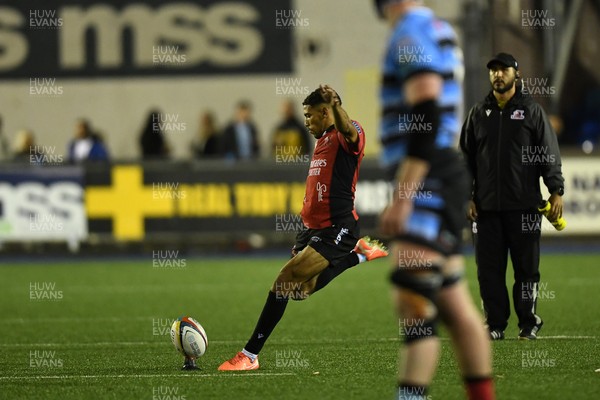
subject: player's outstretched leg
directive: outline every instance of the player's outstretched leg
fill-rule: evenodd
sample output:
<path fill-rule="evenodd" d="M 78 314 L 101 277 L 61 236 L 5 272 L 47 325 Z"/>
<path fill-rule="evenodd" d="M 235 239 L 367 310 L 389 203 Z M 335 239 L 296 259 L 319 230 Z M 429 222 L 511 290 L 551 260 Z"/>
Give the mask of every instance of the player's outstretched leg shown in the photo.
<path fill-rule="evenodd" d="M 378 258 L 387 256 L 388 252 L 387 248 L 377 240 L 374 240 L 367 236 L 366 236 L 358 240 L 353 250 L 344 258 L 330 265 L 322 271 L 316 279 L 316 281 L 313 293 L 322 289 L 336 277 L 348 269 L 356 265 L 367 261 L 371 261 Z"/>
<path fill-rule="evenodd" d="M 464 260 L 462 256 L 455 255 L 448 258 L 444 266 L 444 281 L 440 291 L 438 305 L 441 317 L 448 329 L 455 349 L 469 399 L 474 400 L 491 400 L 495 399 L 493 383 L 491 376 L 492 372 L 491 347 L 487 330 L 484 325 L 483 319 L 477 310 L 468 292 L 467 286 L 462 277 L 464 269 Z"/>
<path fill-rule="evenodd" d="M 328 261 L 311 247 L 307 246 L 304 250 L 288 261 L 279 274 L 270 291 L 254 331 L 245 347 L 232 358 L 222 363 L 217 370 L 224 371 L 237 371 L 254 370 L 259 368 L 258 355 L 264 345 L 274 329 L 283 316 L 289 299 L 296 300 L 301 300 L 305 299 L 314 292 L 314 282 L 317 275 L 329 265 Z"/>

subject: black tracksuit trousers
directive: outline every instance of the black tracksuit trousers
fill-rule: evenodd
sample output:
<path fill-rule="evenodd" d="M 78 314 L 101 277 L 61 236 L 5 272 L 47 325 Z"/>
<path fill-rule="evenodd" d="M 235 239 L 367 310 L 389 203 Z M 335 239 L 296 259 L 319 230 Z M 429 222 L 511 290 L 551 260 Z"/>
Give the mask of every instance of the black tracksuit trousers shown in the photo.
<path fill-rule="evenodd" d="M 536 209 L 530 210 L 492 211 L 478 211 L 477 231 L 474 235 L 478 278 L 487 324 L 490 331 L 496 329 L 503 331 L 507 328 L 510 312 L 510 306 L 506 282 L 506 271 L 509 252 L 514 272 L 513 301 L 520 329 L 533 327 L 536 323 L 536 308 L 540 276 L 539 271 L 540 250 L 539 246 L 542 216 Z"/>

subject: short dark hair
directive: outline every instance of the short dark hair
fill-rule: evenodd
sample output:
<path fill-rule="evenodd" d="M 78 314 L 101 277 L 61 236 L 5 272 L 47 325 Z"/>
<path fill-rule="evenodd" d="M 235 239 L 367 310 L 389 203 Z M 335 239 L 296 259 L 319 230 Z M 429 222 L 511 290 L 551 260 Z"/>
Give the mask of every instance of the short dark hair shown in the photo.
<path fill-rule="evenodd" d="M 318 88 L 315 90 L 306 97 L 302 104 L 302 105 L 315 106 L 317 105 L 326 103 L 325 99 L 323 98 L 322 93 L 320 88 Z M 341 106 L 342 102 L 341 98 L 337 92 L 336 93 L 336 94 L 339 100 Z"/>
<path fill-rule="evenodd" d="M 244 100 L 240 100 L 237 104 L 237 108 L 251 111 L 252 109 L 252 104 L 249 100 L 243 99 Z"/>

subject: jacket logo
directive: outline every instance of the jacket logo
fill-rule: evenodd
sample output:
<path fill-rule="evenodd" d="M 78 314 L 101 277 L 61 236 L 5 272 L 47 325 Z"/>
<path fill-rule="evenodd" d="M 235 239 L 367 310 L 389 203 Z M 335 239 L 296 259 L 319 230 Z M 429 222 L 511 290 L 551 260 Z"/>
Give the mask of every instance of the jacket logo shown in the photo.
<path fill-rule="evenodd" d="M 488 116 L 488 118 L 491 113 L 491 109 L 486 109 L 485 112 L 486 112 L 486 116 Z"/>
<path fill-rule="evenodd" d="M 511 119 L 516 120 L 521 120 L 525 119 L 524 110 L 515 110 L 511 116 Z"/>

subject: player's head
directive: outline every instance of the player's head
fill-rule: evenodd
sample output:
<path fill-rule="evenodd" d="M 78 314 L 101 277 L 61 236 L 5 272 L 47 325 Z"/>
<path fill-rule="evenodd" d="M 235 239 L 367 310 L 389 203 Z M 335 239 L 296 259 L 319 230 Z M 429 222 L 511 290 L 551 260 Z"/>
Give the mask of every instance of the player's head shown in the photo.
<path fill-rule="evenodd" d="M 518 63 L 514 57 L 507 53 L 499 53 L 486 64 L 489 71 L 489 77 L 493 92 L 494 91 L 501 94 L 512 90 L 516 83 L 520 78 L 520 74 L 518 68 Z"/>
<path fill-rule="evenodd" d="M 91 130 L 89 121 L 85 119 L 78 119 L 76 122 L 75 133 L 75 137 L 79 139 L 83 139 L 87 138 L 91 136 Z"/>
<path fill-rule="evenodd" d="M 236 120 L 240 122 L 245 122 L 249 121 L 251 117 L 252 105 L 249 100 L 242 100 L 237 104 L 236 109 Z"/>
<path fill-rule="evenodd" d="M 287 120 L 295 117 L 295 107 L 294 103 L 291 99 L 287 99 L 282 102 L 281 107 L 282 116 Z"/>
<path fill-rule="evenodd" d="M 375 0 L 375 6 L 379 17 L 389 22 L 394 22 L 402 15 L 412 6 L 416 6 L 424 4 L 422 0 Z"/>
<path fill-rule="evenodd" d="M 333 124 L 333 117 L 331 108 L 323 97 L 321 88 L 318 88 L 308 95 L 303 102 L 303 112 L 305 120 L 305 125 L 311 135 L 318 139 L 322 136 L 326 129 Z M 342 101 L 338 94 L 339 101 L 341 106 Z"/>

